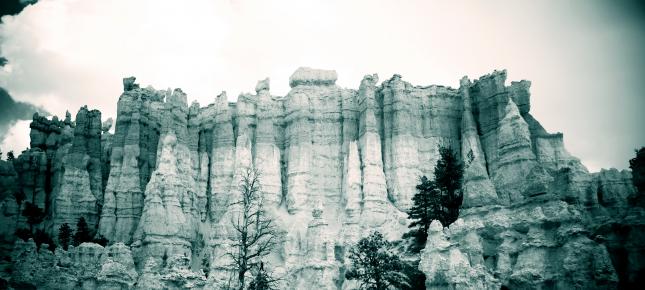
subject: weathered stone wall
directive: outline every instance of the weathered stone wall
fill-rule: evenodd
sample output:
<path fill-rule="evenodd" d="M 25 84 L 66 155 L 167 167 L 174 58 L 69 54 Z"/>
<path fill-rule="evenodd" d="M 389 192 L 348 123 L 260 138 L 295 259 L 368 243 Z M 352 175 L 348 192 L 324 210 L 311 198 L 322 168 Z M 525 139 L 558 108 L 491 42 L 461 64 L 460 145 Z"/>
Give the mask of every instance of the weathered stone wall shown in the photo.
<path fill-rule="evenodd" d="M 281 242 L 266 260 L 268 267 L 285 278 L 280 287 L 288 289 L 347 289 L 354 286 L 344 280 L 345 253 L 358 239 L 377 229 L 389 239 L 398 240 L 407 229 L 406 210 L 410 207 L 420 175 L 432 176 L 440 146 L 450 146 L 466 164 L 463 183 L 464 197 L 460 219 L 447 229 L 434 222 L 426 249 L 414 259 L 428 276 L 427 288 L 499 289 L 503 285 L 513 288 L 612 288 L 634 286 L 642 275 L 644 210 L 630 202 L 637 196 L 626 172 L 610 170 L 592 174 L 565 150 L 562 133 L 549 134 L 530 113 L 530 81 L 506 83 L 506 71 L 496 71 L 477 80 L 462 79 L 458 89 L 440 86 L 412 86 L 397 74 L 378 85 L 378 75 L 365 75 L 356 91 L 336 86 L 336 71 L 299 68 L 290 78 L 291 91 L 284 97 L 271 95 L 269 79 L 258 81 L 255 94 L 241 94 L 236 103 L 229 103 L 224 91 L 209 105 L 189 104 L 182 90 L 166 91 L 138 87 L 133 78 L 123 79 L 124 91 L 119 100 L 114 136 L 110 134 L 111 120 L 102 124 L 100 112 L 81 108 L 73 123 L 69 114 L 64 121 L 34 116 L 31 147 L 11 163 L 0 162 L 2 237 L 9 243 L 16 228 L 26 226 L 11 192 L 21 190 L 48 215 L 42 226 L 55 236 L 61 223 L 74 224 L 81 215 L 87 219 L 93 231 L 111 241 L 107 249 L 91 243 L 52 255 L 29 242 L 16 242 L 14 274 L 9 277 L 14 283 L 38 283 L 50 275 L 58 280 L 37 284 L 44 288 L 149 289 L 208 289 L 222 287 L 232 278 L 227 255 L 236 236 L 231 226 L 241 169 L 252 166 L 260 171 L 261 190 L 268 213 L 275 218 Z M 26 273 L 41 265 L 36 274 Z"/>

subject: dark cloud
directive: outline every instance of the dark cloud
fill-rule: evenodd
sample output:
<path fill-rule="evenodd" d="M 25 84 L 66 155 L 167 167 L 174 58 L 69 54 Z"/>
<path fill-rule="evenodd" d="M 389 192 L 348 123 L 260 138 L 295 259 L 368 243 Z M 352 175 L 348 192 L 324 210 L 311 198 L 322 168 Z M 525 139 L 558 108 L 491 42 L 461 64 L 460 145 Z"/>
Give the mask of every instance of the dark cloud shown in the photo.
<path fill-rule="evenodd" d="M 21 102 L 16 102 L 5 89 L 0 87 L 0 142 L 4 139 L 7 132 L 14 123 L 19 120 L 27 120 L 31 119 L 34 113 L 37 112 L 44 114 L 48 114 L 45 110 L 29 103 Z"/>
<path fill-rule="evenodd" d="M 37 0 L 3 0 L 1 1 L 0 2 L 0 23 L 2 22 L 1 17 L 7 15 L 14 15 L 18 14 L 27 6 L 31 4 L 33 4 L 37 2 Z"/>

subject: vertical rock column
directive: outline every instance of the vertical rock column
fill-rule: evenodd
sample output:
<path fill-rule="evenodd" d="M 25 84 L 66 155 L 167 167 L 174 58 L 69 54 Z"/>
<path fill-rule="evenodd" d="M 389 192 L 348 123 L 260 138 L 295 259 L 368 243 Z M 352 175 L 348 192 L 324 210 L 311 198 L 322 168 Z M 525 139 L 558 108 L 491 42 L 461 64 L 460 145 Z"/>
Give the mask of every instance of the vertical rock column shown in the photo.
<path fill-rule="evenodd" d="M 476 125 L 472 113 L 471 99 L 469 94 L 470 82 L 465 76 L 460 83 L 460 90 L 463 100 L 463 113 L 461 127 L 462 138 L 461 139 L 461 147 L 462 159 L 465 164 L 463 187 L 464 198 L 462 207 L 465 208 L 493 204 L 497 202 L 497 194 L 493 185 L 489 178 L 485 165 L 486 161 L 485 156 L 482 150 Z"/>
<path fill-rule="evenodd" d="M 117 110 L 117 118 L 110 162 L 110 171 L 104 195 L 104 202 L 99 225 L 99 233 L 111 241 L 130 243 L 140 217 L 143 206 L 143 193 L 150 177 L 150 173 L 155 167 L 160 129 L 159 120 L 165 94 L 150 88 L 142 89 L 134 83 L 135 77 L 123 79 L 124 91 L 119 100 Z"/>
<path fill-rule="evenodd" d="M 211 199 L 210 210 L 211 216 L 214 222 L 218 222 L 226 210 L 229 203 L 231 186 L 234 171 L 235 153 L 235 144 L 231 114 L 228 104 L 226 93 L 222 92 L 216 99 L 215 105 L 216 109 L 215 122 L 213 132 L 213 141 L 211 159 L 211 174 L 210 178 L 211 188 Z"/>
<path fill-rule="evenodd" d="M 102 198 L 101 137 L 102 126 L 101 121 L 101 113 L 97 110 L 88 111 L 87 107 L 82 107 L 76 117 L 76 125 L 72 145 L 64 159 L 65 169 L 61 182 L 60 190 L 54 200 L 53 213 L 53 224 L 55 232 L 61 224 L 66 223 L 74 226 L 80 217 L 84 217 L 92 229 L 98 222 L 98 202 Z"/>
<path fill-rule="evenodd" d="M 200 115 L 200 107 L 198 102 L 193 102 L 188 110 L 188 114 L 187 143 L 190 156 L 191 175 L 195 182 L 196 209 L 199 211 L 200 219 L 205 221 L 207 214 L 207 185 L 209 161 L 209 155 L 205 150 L 198 148 L 200 147 L 201 129 L 201 123 L 203 120 Z"/>
<path fill-rule="evenodd" d="M 531 140 L 528 125 L 520 115 L 519 111 L 513 100 L 509 98 L 505 110 L 505 117 L 500 121 L 497 131 L 497 156 L 496 169 L 493 173 L 492 179 L 497 189 L 502 195 L 502 199 L 508 202 L 515 202 L 522 199 L 522 193 L 525 187 L 525 180 L 527 176 L 536 164 L 535 156 L 531 148 Z"/>
<path fill-rule="evenodd" d="M 360 113 L 359 122 L 359 149 L 362 168 L 363 213 L 362 218 L 365 223 L 369 225 L 375 226 L 383 224 L 386 218 L 387 188 L 381 152 L 381 139 L 378 132 L 374 111 L 374 107 L 376 106 L 374 97 L 375 85 L 378 80 L 378 75 L 367 75 L 362 80 L 358 96 L 358 105 Z"/>
<path fill-rule="evenodd" d="M 138 248 L 135 257 L 141 261 L 145 258 L 154 257 L 159 263 L 164 256 L 169 257 L 180 255 L 192 259 L 192 243 L 195 239 L 201 212 L 198 207 L 200 200 L 196 189 L 189 146 L 192 136 L 188 134 L 188 109 L 186 95 L 179 89 L 175 89 L 164 104 L 161 135 L 161 147 L 157 155 L 158 164 L 146 188 L 144 206 L 134 239 L 134 247 Z"/>
<path fill-rule="evenodd" d="M 388 191 L 390 198 L 399 210 L 406 211 L 411 205 L 413 196 L 416 190 L 415 186 L 421 173 L 419 169 L 418 141 L 415 135 L 417 121 L 412 111 L 412 103 L 406 89 L 406 83 L 402 81 L 400 75 L 394 75 L 391 79 L 383 83 L 383 112 L 385 151 L 386 158 L 385 163 L 385 172 L 387 180 Z M 365 90 L 372 99 L 373 90 Z"/>
<path fill-rule="evenodd" d="M 299 81 L 299 76 L 302 72 L 298 70 L 291 76 L 290 85 L 292 89 L 286 97 L 285 104 L 285 121 L 286 125 L 285 136 L 285 143 L 287 159 L 287 193 L 286 200 L 289 213 L 296 213 L 303 209 L 308 201 L 309 190 L 310 167 L 312 155 L 312 133 L 313 126 L 311 118 L 310 103 L 308 92 L 308 83 Z"/>
<path fill-rule="evenodd" d="M 281 153 L 279 148 L 276 143 L 276 119 L 281 113 L 281 108 L 280 103 L 272 99 L 269 90 L 269 78 L 258 82 L 256 88 L 256 92 L 258 96 L 257 111 L 257 128 L 255 136 L 255 145 L 254 164 L 261 174 L 260 184 L 264 199 L 268 207 L 277 207 L 280 203 L 282 199 L 281 160 Z"/>
<path fill-rule="evenodd" d="M 359 219 L 361 212 L 361 198 L 362 194 L 361 189 L 361 166 L 359 158 L 358 147 L 356 141 L 354 141 L 349 144 L 349 151 L 345 163 L 346 170 L 345 175 L 345 213 L 342 231 L 342 244 L 348 247 L 353 246 L 360 238 L 360 230 Z"/>

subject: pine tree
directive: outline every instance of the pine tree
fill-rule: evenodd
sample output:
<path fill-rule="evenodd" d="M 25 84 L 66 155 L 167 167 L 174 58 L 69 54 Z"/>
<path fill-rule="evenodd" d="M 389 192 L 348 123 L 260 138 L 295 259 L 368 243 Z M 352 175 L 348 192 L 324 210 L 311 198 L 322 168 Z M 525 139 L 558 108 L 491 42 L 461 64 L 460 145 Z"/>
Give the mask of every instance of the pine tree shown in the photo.
<path fill-rule="evenodd" d="M 99 236 L 91 240 L 92 242 L 100 245 L 104 247 L 108 245 L 109 241 L 109 240 L 102 235 L 97 235 Z"/>
<path fill-rule="evenodd" d="M 637 190 L 636 194 L 630 197 L 630 203 L 634 205 L 645 207 L 645 147 L 641 147 L 639 150 L 635 150 L 636 156 L 629 160 L 630 166 L 631 171 L 632 169 L 632 182 Z"/>
<path fill-rule="evenodd" d="M 77 246 L 85 242 L 91 242 L 92 240 L 89 230 L 88 226 L 84 218 L 85 217 L 80 217 L 77 223 L 77 227 L 73 239 L 74 246 Z"/>
<path fill-rule="evenodd" d="M 405 265 L 395 254 L 391 253 L 392 244 L 385 239 L 380 232 L 376 231 L 367 237 L 362 239 L 353 247 L 349 250 L 349 258 L 352 265 L 345 274 L 345 278 L 349 280 L 358 280 L 360 284 L 360 289 L 370 289 L 383 290 L 392 288 L 397 289 L 410 289 L 409 277 L 404 272 Z"/>
<path fill-rule="evenodd" d="M 35 242 L 37 246 L 37 250 L 40 250 L 40 246 L 43 244 L 47 244 L 49 246 L 49 250 L 53 252 L 54 252 L 56 246 L 52 238 L 42 229 L 37 229 L 33 237 L 34 241 Z"/>
<path fill-rule="evenodd" d="M 45 217 L 44 211 L 34 204 L 30 202 L 26 202 L 22 213 L 27 219 L 27 223 L 29 224 L 30 228 L 30 232 L 34 233 L 33 232 L 33 226 L 41 223 Z"/>
<path fill-rule="evenodd" d="M 632 169 L 632 180 L 635 187 L 637 188 L 638 192 L 645 192 L 645 147 L 641 147 L 639 150 L 635 150 L 637 156 L 629 160 L 630 166 L 631 171 Z"/>
<path fill-rule="evenodd" d="M 415 239 L 412 250 L 417 253 L 425 244 L 429 227 L 432 221 L 442 214 L 441 198 L 441 194 L 434 181 L 429 180 L 425 175 L 420 178 L 420 184 L 416 185 L 417 193 L 413 198 L 413 206 L 408 213 L 408 218 L 413 220 L 409 227 L 414 229 L 404 235 L 404 239 L 411 237 Z"/>
<path fill-rule="evenodd" d="M 264 263 L 260 262 L 258 270 L 257 270 L 254 278 L 249 285 L 248 290 L 268 290 L 277 289 L 275 286 L 276 279 L 272 278 L 268 272 L 264 270 Z"/>
<path fill-rule="evenodd" d="M 59 242 L 61 246 L 62 246 L 64 250 L 67 250 L 70 243 L 70 241 L 72 237 L 72 231 L 70 227 L 67 223 L 65 223 L 60 226 L 58 236 Z"/>
<path fill-rule="evenodd" d="M 418 252 L 424 247 L 427 237 L 429 226 L 433 220 L 438 220 L 442 225 L 446 227 L 453 223 L 458 217 L 463 198 L 461 187 L 463 175 L 463 166 L 452 151 L 446 147 L 439 148 L 440 158 L 435 167 L 435 179 L 432 181 L 423 175 L 420 179 L 420 183 L 416 186 L 417 192 L 413 198 L 413 205 L 408 213 L 408 217 L 412 222 L 409 227 L 414 229 L 404 235 L 403 238 L 414 238 L 415 242 L 410 249 L 413 252 Z"/>
<path fill-rule="evenodd" d="M 457 219 L 459 214 L 459 207 L 461 206 L 463 199 L 463 193 L 461 192 L 461 188 L 463 176 L 463 166 L 449 147 L 442 147 L 439 149 L 440 157 L 435 167 L 435 181 L 437 186 L 442 192 L 442 204 L 444 207 L 445 214 L 440 217 L 439 220 L 445 228 L 447 227 Z"/>

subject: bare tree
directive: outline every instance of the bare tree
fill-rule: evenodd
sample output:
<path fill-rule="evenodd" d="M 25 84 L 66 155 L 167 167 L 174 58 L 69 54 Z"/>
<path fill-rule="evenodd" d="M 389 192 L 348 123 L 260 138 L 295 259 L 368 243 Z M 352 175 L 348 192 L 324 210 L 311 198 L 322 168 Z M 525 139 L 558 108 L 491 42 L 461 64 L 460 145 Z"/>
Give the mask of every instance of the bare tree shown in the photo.
<path fill-rule="evenodd" d="M 276 229 L 273 220 L 268 216 L 263 206 L 263 202 L 260 190 L 260 174 L 258 170 L 251 167 L 243 168 L 240 176 L 241 179 L 238 187 L 240 194 L 237 201 L 232 204 L 233 215 L 231 221 L 236 232 L 236 240 L 233 246 L 232 251 L 228 253 L 232 259 L 233 267 L 237 270 L 239 290 L 245 289 L 245 278 L 248 272 L 255 267 L 259 267 L 263 258 L 269 254 L 277 243 Z"/>

